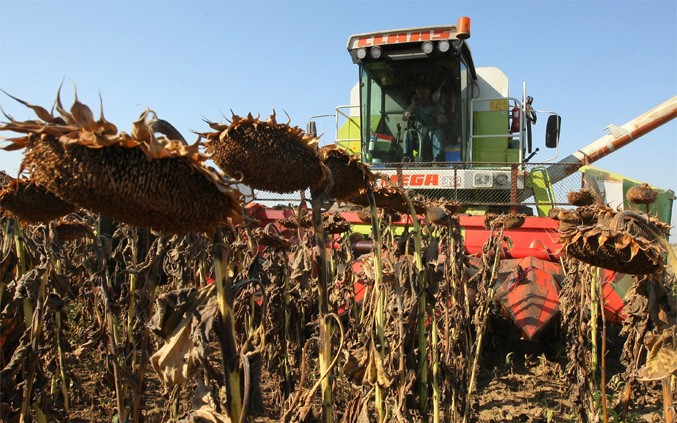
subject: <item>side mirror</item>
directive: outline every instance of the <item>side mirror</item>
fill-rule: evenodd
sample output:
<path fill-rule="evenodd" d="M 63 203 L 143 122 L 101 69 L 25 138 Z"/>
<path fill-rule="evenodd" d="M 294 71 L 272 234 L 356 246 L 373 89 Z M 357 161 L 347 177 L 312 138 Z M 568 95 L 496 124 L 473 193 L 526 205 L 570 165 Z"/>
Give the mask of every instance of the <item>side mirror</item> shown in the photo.
<path fill-rule="evenodd" d="M 317 137 L 316 121 L 311 121 L 307 123 L 307 128 L 306 133 L 314 137 Z"/>
<path fill-rule="evenodd" d="M 548 119 L 546 128 L 545 139 L 545 144 L 547 148 L 554 148 L 558 147 L 560 133 L 561 121 L 561 117 L 558 115 L 551 115 Z"/>

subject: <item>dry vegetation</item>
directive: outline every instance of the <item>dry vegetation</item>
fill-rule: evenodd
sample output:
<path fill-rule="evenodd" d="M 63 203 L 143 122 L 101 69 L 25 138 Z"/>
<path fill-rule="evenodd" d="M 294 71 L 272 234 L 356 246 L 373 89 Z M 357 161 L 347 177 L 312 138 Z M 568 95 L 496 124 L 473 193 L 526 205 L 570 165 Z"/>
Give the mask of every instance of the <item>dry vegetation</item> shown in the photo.
<path fill-rule="evenodd" d="M 198 143 L 191 147 L 157 132 L 149 112 L 133 124 L 132 136 L 120 132 L 102 117 L 98 121 L 77 99 L 69 112 L 58 103 L 59 117 L 28 103 L 41 120 L 5 123 L 0 129 L 24 134 L 11 140 L 11 148 L 25 148 L 31 183 L 77 209 L 68 215 L 28 218 L 12 209 L 19 184 L 5 179 L 0 197 L 2 216 L 0 292 L 0 415 L 4 421 L 259 422 L 535 422 L 668 420 L 674 415 L 676 314 L 674 260 L 661 235 L 667 228 L 649 217 L 586 204 L 570 212 L 556 211 L 566 253 L 562 263 L 567 275 L 561 294 L 561 322 L 536 343 L 521 341 L 514 328 L 502 318 L 494 300 L 501 249 L 510 243 L 503 230 L 521 225 L 523 216 L 487 216 L 488 236 L 481 255 L 471 262 L 464 253 L 457 203 L 415 201 L 396 187 L 375 188 L 373 175 L 353 159 L 331 150 L 323 151 L 302 131 L 271 119 L 235 118 L 231 124 L 209 124 L 215 132 L 204 134 L 232 178 L 283 192 L 312 188 L 311 208 L 290 208 L 291 218 L 264 226 L 246 215 L 226 177 L 204 166 Z M 608 325 L 602 316 L 600 266 L 635 273 L 622 327 Z M 332 196 L 371 206 L 364 216 L 372 225 L 373 252 L 357 256 L 350 245 L 357 237 L 339 214 L 322 212 Z M 278 151 L 256 159 L 283 175 L 267 183 L 250 151 Z M 394 236 L 392 211 L 415 217 L 403 236 Z M 282 153 L 286 148 L 305 156 L 303 167 Z"/>

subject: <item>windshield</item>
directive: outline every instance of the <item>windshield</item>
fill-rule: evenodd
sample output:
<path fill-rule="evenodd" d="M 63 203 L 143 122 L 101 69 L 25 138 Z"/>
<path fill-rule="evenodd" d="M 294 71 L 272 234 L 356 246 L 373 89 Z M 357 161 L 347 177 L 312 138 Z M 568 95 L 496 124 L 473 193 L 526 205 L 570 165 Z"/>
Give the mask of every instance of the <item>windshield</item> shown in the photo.
<path fill-rule="evenodd" d="M 440 110 L 446 117 L 441 127 L 444 132 L 444 138 L 450 142 L 460 143 L 463 131 L 461 114 L 463 107 L 460 94 L 462 89 L 467 87 L 466 81 L 461 82 L 461 67 L 458 59 L 454 56 L 436 60 L 380 61 L 360 64 L 360 81 L 361 121 L 368 124 L 362 125 L 362 143 L 363 159 L 369 161 L 375 157 L 380 161 L 387 162 L 397 161 L 393 154 L 382 151 L 374 155 L 369 153 L 368 141 L 375 136 L 384 142 L 393 142 L 400 144 L 406 130 L 413 123 L 407 120 L 403 114 L 411 104 L 416 92 L 417 87 L 425 86 L 429 89 L 432 102 L 439 104 Z"/>

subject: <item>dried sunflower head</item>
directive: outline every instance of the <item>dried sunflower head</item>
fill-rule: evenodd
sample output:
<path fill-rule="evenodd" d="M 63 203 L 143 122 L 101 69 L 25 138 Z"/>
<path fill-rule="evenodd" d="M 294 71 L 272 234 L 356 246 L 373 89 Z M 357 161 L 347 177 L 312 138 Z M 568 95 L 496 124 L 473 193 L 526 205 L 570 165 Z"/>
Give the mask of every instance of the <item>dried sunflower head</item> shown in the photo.
<path fill-rule="evenodd" d="M 591 205 L 595 203 L 595 197 L 594 193 L 589 189 L 585 188 L 575 192 L 568 192 L 567 197 L 569 204 L 576 206 L 586 206 Z"/>
<path fill-rule="evenodd" d="M 307 229 L 313 227 L 311 216 L 309 213 L 301 213 L 300 219 L 298 215 L 291 215 L 286 217 L 282 219 L 277 220 L 277 223 L 284 227 L 288 229 L 292 229 L 303 228 Z"/>
<path fill-rule="evenodd" d="M 166 233 L 180 233 L 210 231 L 230 217 L 239 219 L 242 215 L 239 193 L 231 188 L 220 175 L 205 166 L 206 156 L 198 152 L 199 143 L 189 146 L 177 141 L 158 142 L 148 119 L 152 112 L 147 110 L 133 123 L 131 135 L 117 132 L 117 127 L 105 120 L 102 111 L 99 119 L 95 121 L 90 108 L 77 100 L 77 93 L 70 112 L 64 109 L 57 95 L 56 108 L 61 116 L 53 116 L 44 109 L 22 102 L 34 110 L 41 120 L 21 122 L 13 120 L 0 126 L 0 130 L 22 133 L 26 136 L 10 139 L 11 144 L 6 149 L 26 148 L 22 166 L 29 170 L 34 180 L 66 201 L 131 225 L 151 228 Z"/>
<path fill-rule="evenodd" d="M 433 224 L 446 225 L 450 220 L 458 211 L 461 205 L 458 201 L 453 201 L 442 199 L 437 201 L 434 201 L 427 205 L 427 219 Z"/>
<path fill-rule="evenodd" d="M 410 210 L 405 198 L 405 194 L 400 188 L 389 185 L 380 186 L 376 185 L 373 189 L 373 193 L 376 207 L 387 209 L 398 213 L 409 214 Z M 365 207 L 369 207 L 368 193 L 367 189 L 360 189 L 357 193 L 347 198 L 348 202 Z M 417 213 L 426 213 L 427 208 L 423 201 L 411 199 L 414 208 Z"/>
<path fill-rule="evenodd" d="M 322 214 L 323 225 L 326 233 L 331 234 L 339 234 L 344 233 L 350 231 L 351 227 L 350 223 L 338 212 L 327 212 Z"/>
<path fill-rule="evenodd" d="M 55 239 L 61 241 L 70 241 L 80 239 L 85 237 L 94 232 L 91 226 L 83 222 L 72 220 L 73 221 L 66 220 L 62 220 L 54 225 L 54 231 Z"/>
<path fill-rule="evenodd" d="M 564 250 L 570 255 L 586 263 L 622 273 L 637 275 L 651 274 L 664 268 L 663 251 L 656 239 L 661 234 L 661 229 L 655 225 L 647 218 L 633 211 L 614 212 L 601 207 L 596 218 L 596 223 L 592 225 L 580 225 L 570 228 L 561 234 L 561 242 L 565 245 Z"/>
<path fill-rule="evenodd" d="M 520 227 L 525 223 L 526 217 L 524 214 L 510 214 L 503 216 L 503 225 L 506 230 L 511 230 L 516 229 Z"/>
<path fill-rule="evenodd" d="M 433 224 L 442 225 L 446 225 L 449 220 L 449 216 L 442 207 L 437 206 L 433 206 L 428 208 L 427 214 L 426 216 L 429 222 Z"/>
<path fill-rule="evenodd" d="M 281 193 L 288 193 L 322 186 L 328 181 L 329 171 L 321 162 L 318 147 L 318 139 L 306 133 L 300 128 L 277 123 L 274 112 L 268 120 L 262 121 L 250 114 L 244 118 L 233 114 L 230 125 L 208 122 L 209 126 L 216 131 L 199 134 L 207 139 L 206 148 L 214 162 L 227 174 L 252 188 Z"/>
<path fill-rule="evenodd" d="M 273 224 L 268 224 L 265 228 L 257 227 L 252 230 L 252 235 L 257 242 L 261 245 L 267 246 L 276 249 L 280 249 L 284 250 L 289 248 L 291 244 L 289 240 L 282 236 Z"/>
<path fill-rule="evenodd" d="M 387 221 L 397 222 L 401 220 L 402 216 L 399 212 L 388 209 L 381 208 L 377 210 L 377 216 L 381 219 Z M 369 207 L 363 207 L 355 206 L 352 210 L 356 213 L 357 217 L 363 222 L 367 223 L 371 223 L 371 211 Z"/>
<path fill-rule="evenodd" d="M 329 145 L 320 148 L 320 156 L 323 162 L 331 171 L 333 182 L 328 192 L 329 196 L 338 200 L 344 200 L 356 193 L 361 189 L 366 189 L 369 184 L 375 180 L 375 177 L 368 167 L 359 161 L 357 157 L 349 154 L 346 150 L 334 145 Z"/>
<path fill-rule="evenodd" d="M 522 214 L 503 214 L 499 215 L 490 213 L 485 214 L 484 221 L 483 221 L 485 228 L 489 229 L 494 228 L 504 228 L 505 230 L 509 230 L 516 229 L 522 226 L 525 222 L 526 216 Z"/>
<path fill-rule="evenodd" d="M 0 192 L 0 209 L 8 211 L 13 215 L 26 222 L 41 223 L 45 223 L 76 211 L 76 206 L 63 200 L 42 186 L 37 184 L 31 179 L 22 178 L 17 180 L 11 180 Z"/>
<path fill-rule="evenodd" d="M 650 187 L 647 183 L 642 183 L 644 184 L 634 186 L 628 189 L 626 196 L 627 200 L 632 203 L 639 204 L 650 204 L 656 201 L 657 195 L 657 191 Z"/>

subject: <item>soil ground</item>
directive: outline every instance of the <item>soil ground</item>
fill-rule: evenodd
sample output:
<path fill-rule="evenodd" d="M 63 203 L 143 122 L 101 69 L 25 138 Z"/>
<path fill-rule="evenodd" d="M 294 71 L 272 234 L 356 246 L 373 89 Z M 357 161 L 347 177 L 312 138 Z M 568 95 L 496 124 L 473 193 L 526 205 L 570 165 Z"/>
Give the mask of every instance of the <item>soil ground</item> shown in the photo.
<path fill-rule="evenodd" d="M 477 423 L 522 422 L 573 422 L 580 421 L 573 412 L 571 403 L 567 398 L 567 383 L 564 373 L 564 354 L 556 328 L 548 330 L 538 343 L 522 340 L 516 330 L 500 319 L 493 324 L 488 337 L 477 385 Z M 105 370 L 101 355 L 96 349 L 76 349 L 67 356 L 67 366 L 72 369 L 72 388 L 71 421 L 76 423 L 97 422 L 116 422 L 115 395 L 112 376 Z M 149 367 L 144 400 L 145 423 L 154 423 L 167 421 L 169 417 L 169 395 L 165 393 L 154 371 Z M 623 422 L 661 422 L 660 392 L 656 390 L 633 401 L 630 409 Z M 622 340 L 612 335 L 609 341 L 609 353 L 607 359 L 608 380 L 612 380 L 612 376 L 622 370 L 618 355 L 622 347 Z M 180 409 L 185 410 L 190 406 L 193 390 L 189 387 L 183 389 L 180 398 Z M 252 418 L 252 422 L 267 422 L 278 421 L 274 415 Z M 272 393 L 274 383 L 263 384 L 264 398 Z M 613 389 L 610 382 L 607 393 L 612 396 L 620 392 L 620 388 Z"/>

